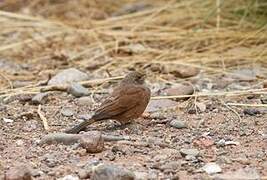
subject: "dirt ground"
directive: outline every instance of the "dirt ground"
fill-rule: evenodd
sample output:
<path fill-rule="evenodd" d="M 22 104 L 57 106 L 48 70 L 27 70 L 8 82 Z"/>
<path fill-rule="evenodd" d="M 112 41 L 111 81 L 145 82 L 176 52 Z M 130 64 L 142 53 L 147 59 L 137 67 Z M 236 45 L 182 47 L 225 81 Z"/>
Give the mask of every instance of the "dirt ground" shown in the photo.
<path fill-rule="evenodd" d="M 161 55 L 166 53 L 160 44 L 150 45 L 148 54 L 156 53 L 161 50 L 156 63 L 147 59 L 147 53 L 139 54 L 135 52 L 144 46 L 131 46 L 133 52 L 123 49 L 109 51 L 110 45 L 103 43 L 107 48 L 104 54 L 106 58 L 92 54 L 86 56 L 75 61 L 72 55 L 89 47 L 92 39 L 78 33 L 70 37 L 62 37 L 66 42 L 51 38 L 42 44 L 24 46 L 19 50 L 9 51 L 0 48 L 0 178 L 11 168 L 23 164 L 30 168 L 33 179 L 57 179 L 71 175 L 73 179 L 81 177 L 86 170 L 89 180 L 92 167 L 102 164 L 114 164 L 129 170 L 134 173 L 137 179 L 179 179 L 183 180 L 198 179 L 267 179 L 267 98 L 266 89 L 267 69 L 266 58 L 253 62 L 249 53 L 253 50 L 261 52 L 266 46 L 266 41 L 257 40 L 252 46 L 234 45 L 229 50 L 230 55 L 237 58 L 232 61 L 225 61 L 228 73 L 221 73 L 221 61 L 213 63 L 207 68 L 199 68 L 203 61 L 199 62 L 199 66 L 194 66 L 194 59 L 185 66 L 186 70 L 177 72 L 168 70 L 168 64 L 159 62 Z M 69 68 L 75 68 L 87 74 L 90 80 L 121 76 L 133 69 L 144 68 L 147 74 L 147 84 L 152 92 L 152 98 L 144 116 L 136 120 L 136 122 L 123 127 L 116 122 L 111 120 L 90 125 L 86 131 L 99 131 L 106 135 L 122 136 L 130 138 L 123 141 L 105 142 L 103 151 L 99 153 L 89 153 L 84 149 L 76 144 L 70 145 L 57 144 L 49 145 L 39 145 L 40 141 L 47 133 L 60 132 L 89 117 L 120 80 L 114 80 L 87 87 L 91 94 L 81 97 L 76 97 L 65 91 L 49 91 L 45 101 L 41 103 L 41 110 L 49 125 L 49 131 L 45 130 L 41 118 L 37 111 L 39 105 L 33 103 L 32 97 L 40 93 L 38 88 L 47 86 L 47 81 L 63 70 Z M 52 19 L 57 16 L 63 23 L 66 18 L 70 18 L 69 24 L 74 27 L 87 28 L 88 24 L 76 23 L 76 17 L 71 14 L 57 15 L 57 8 L 47 12 L 40 10 L 38 5 L 30 14 L 38 14 Z M 205 48 L 199 49 L 198 45 L 212 47 L 213 39 L 203 38 L 196 47 L 180 49 L 185 52 L 181 58 L 189 57 L 188 51 L 200 51 L 193 59 L 200 57 L 215 58 L 218 52 L 203 54 Z M 173 93 L 179 95 L 193 95 L 185 90 L 176 87 L 185 82 L 196 92 L 205 95 L 197 97 L 193 96 L 188 99 L 166 98 L 162 97 Z M 108 16 L 112 13 L 104 10 L 106 6 L 95 10 L 99 16 L 91 18 L 98 20 Z M 1 9 L 15 12 L 29 12 L 14 5 L 8 4 Z M 93 53 L 99 53 L 102 47 L 100 43 L 111 38 L 106 34 L 102 36 L 100 32 L 97 37 L 101 48 L 95 48 Z M 115 42 L 124 45 L 128 42 L 124 37 Z M 203 167 L 212 163 L 211 172 Z M 214 67 L 218 68 L 212 74 L 209 70 Z M 7 33 L 7 39 L 15 38 Z M 75 6 L 74 13 L 79 10 L 83 11 Z M 181 47 L 180 41 L 174 45 Z M 240 55 L 241 51 L 249 54 Z M 79 42 L 72 40 L 78 37 Z M 185 32 L 180 36 L 188 36 Z M 95 56 L 94 62 L 90 56 Z M 139 57 L 140 61 L 133 61 Z M 163 3 L 157 0 L 158 5 Z M 100 23 L 100 27 L 105 25 Z M 14 91 L 9 91 L 13 87 Z"/>

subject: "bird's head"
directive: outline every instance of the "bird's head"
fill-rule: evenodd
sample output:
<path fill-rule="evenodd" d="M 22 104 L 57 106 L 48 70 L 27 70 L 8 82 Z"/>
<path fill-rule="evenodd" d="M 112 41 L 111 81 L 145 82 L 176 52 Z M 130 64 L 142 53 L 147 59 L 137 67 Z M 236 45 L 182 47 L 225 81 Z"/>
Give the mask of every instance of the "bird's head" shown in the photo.
<path fill-rule="evenodd" d="M 131 72 L 125 76 L 125 77 L 122 81 L 122 83 L 129 83 L 133 84 L 140 85 L 144 84 L 146 75 L 145 74 L 145 73 L 138 71 L 135 71 Z"/>

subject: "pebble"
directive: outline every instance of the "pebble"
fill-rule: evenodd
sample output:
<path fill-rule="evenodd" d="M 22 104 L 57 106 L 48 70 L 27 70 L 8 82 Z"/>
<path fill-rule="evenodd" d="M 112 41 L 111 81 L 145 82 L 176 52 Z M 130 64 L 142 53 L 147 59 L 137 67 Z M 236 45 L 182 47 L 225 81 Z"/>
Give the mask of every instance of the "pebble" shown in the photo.
<path fill-rule="evenodd" d="M 242 180 L 240 179 L 244 180 L 246 179 L 246 180 L 250 179 L 248 180 L 257 180 L 261 179 L 259 174 L 258 174 L 257 170 L 253 168 L 248 167 L 246 168 L 241 168 L 235 171 L 229 171 L 223 174 L 214 175 L 213 178 L 216 179 L 231 179 Z"/>
<path fill-rule="evenodd" d="M 31 173 L 31 172 L 28 167 L 24 165 L 19 165 L 21 166 L 17 166 L 12 168 L 7 171 L 5 175 L 4 180 L 32 180 Z"/>
<path fill-rule="evenodd" d="M 199 155 L 199 151 L 196 149 L 188 149 L 182 148 L 180 151 L 181 155 L 184 156 L 191 155 L 189 156 L 194 156 L 195 157 Z"/>
<path fill-rule="evenodd" d="M 22 146 L 24 143 L 25 142 L 21 139 L 20 139 L 16 141 L 17 146 Z"/>
<path fill-rule="evenodd" d="M 57 180 L 79 180 L 79 178 L 75 176 L 71 175 L 67 175 L 67 176 L 62 177 L 64 178 L 60 178 Z"/>
<path fill-rule="evenodd" d="M 64 108 L 61 109 L 61 114 L 64 116 L 68 117 L 73 116 L 74 112 L 73 109 L 64 107 Z"/>
<path fill-rule="evenodd" d="M 167 71 L 168 72 L 179 78 L 187 78 L 195 76 L 199 74 L 200 73 L 200 69 L 198 68 L 187 66 L 175 65 L 171 65 L 166 67 Z"/>
<path fill-rule="evenodd" d="M 85 73 L 78 70 L 74 68 L 70 68 L 62 71 L 57 74 L 49 80 L 48 85 L 55 85 L 66 84 L 70 84 L 74 82 L 84 81 L 89 79 L 89 76 Z"/>
<path fill-rule="evenodd" d="M 243 110 L 243 113 L 246 115 L 255 116 L 259 114 L 262 114 L 260 113 L 262 112 L 257 109 L 249 108 L 247 108 Z"/>
<path fill-rule="evenodd" d="M 186 84 L 180 84 L 173 87 L 169 88 L 168 88 L 163 91 L 163 95 L 175 96 L 180 95 L 189 95 L 193 94 L 194 91 L 193 86 Z M 183 99 L 188 99 L 187 97 L 185 98 L 176 98 L 180 100 Z"/>
<path fill-rule="evenodd" d="M 135 180 L 143 180 L 148 179 L 148 173 L 146 172 L 134 172 L 135 176 Z"/>
<path fill-rule="evenodd" d="M 135 174 L 132 172 L 128 170 L 118 166 L 109 164 L 103 164 L 94 168 L 93 171 L 91 179 L 94 180 L 134 180 L 135 178 Z"/>
<path fill-rule="evenodd" d="M 77 83 L 73 83 L 73 85 L 72 83 L 68 89 L 68 93 L 72 94 L 73 96 L 78 97 L 87 96 L 89 93 L 88 89 L 81 85 L 82 84 Z"/>
<path fill-rule="evenodd" d="M 164 108 L 164 109 L 174 107 L 177 105 L 177 102 L 172 100 L 166 99 L 161 99 L 157 100 L 151 100 L 148 105 L 145 111 L 148 112 L 153 112 L 158 111 Z"/>
<path fill-rule="evenodd" d="M 160 169 L 164 171 L 165 172 L 175 172 L 180 169 L 181 165 L 182 164 L 178 161 L 174 161 L 166 163 L 164 165 L 160 166 Z"/>
<path fill-rule="evenodd" d="M 13 119 L 5 118 L 3 118 L 3 121 L 6 123 L 13 123 L 15 121 Z"/>
<path fill-rule="evenodd" d="M 50 153 L 46 154 L 42 157 L 42 161 L 50 168 L 52 168 L 58 165 L 59 161 L 56 155 L 57 154 L 48 154 Z"/>
<path fill-rule="evenodd" d="M 93 170 L 82 169 L 78 171 L 78 175 L 80 179 L 89 179 L 91 175 L 92 171 Z"/>
<path fill-rule="evenodd" d="M 206 165 L 201 168 L 208 174 L 211 174 L 220 173 L 222 170 L 220 166 L 218 164 L 214 163 L 207 163 Z"/>
<path fill-rule="evenodd" d="M 170 122 L 170 126 L 171 126 L 178 129 L 185 128 L 188 126 L 185 124 L 185 122 L 178 120 L 173 120 Z"/>
<path fill-rule="evenodd" d="M 267 104 L 267 94 L 265 97 L 264 95 L 261 99 L 261 103 L 263 104 Z M 266 82 L 266 84 L 267 84 L 267 83 Z M 266 88 L 267 88 L 267 87 L 266 86 Z"/>
<path fill-rule="evenodd" d="M 40 93 L 36 94 L 33 98 L 32 96 L 31 102 L 36 105 L 41 104 L 45 104 L 46 103 L 48 99 L 48 95 L 50 94 L 47 93 Z"/>
<path fill-rule="evenodd" d="M 102 133 L 98 131 L 92 131 L 88 132 L 82 136 L 79 142 L 82 148 L 83 147 L 89 153 L 98 153 L 103 151 L 104 147 L 104 140 L 102 136 Z"/>
<path fill-rule="evenodd" d="M 79 106 L 89 106 L 93 105 L 93 102 L 91 97 L 86 96 L 78 98 L 77 103 Z"/>

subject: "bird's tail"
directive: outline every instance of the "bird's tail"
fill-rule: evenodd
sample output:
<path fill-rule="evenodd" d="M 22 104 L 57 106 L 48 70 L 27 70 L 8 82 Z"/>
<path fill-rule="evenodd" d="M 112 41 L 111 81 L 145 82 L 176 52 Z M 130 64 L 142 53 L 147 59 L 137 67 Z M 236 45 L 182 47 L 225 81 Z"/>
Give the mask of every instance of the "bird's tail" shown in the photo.
<path fill-rule="evenodd" d="M 91 120 L 86 120 L 75 126 L 71 128 L 66 130 L 65 133 L 72 134 L 76 134 L 85 129 L 86 127 L 87 126 L 97 121 L 93 119 L 89 119 Z"/>

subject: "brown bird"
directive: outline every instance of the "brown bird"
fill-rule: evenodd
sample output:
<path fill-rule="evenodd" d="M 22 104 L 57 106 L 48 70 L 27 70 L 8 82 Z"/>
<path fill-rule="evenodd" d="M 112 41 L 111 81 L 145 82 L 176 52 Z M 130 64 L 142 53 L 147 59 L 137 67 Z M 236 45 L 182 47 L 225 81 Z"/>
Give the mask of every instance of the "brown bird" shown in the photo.
<path fill-rule="evenodd" d="M 111 119 L 119 121 L 122 124 L 126 124 L 141 116 L 145 110 L 147 106 L 150 99 L 150 89 L 144 85 L 145 78 L 145 74 L 135 71 L 128 74 L 119 84 L 113 91 L 111 95 L 102 103 L 90 120 L 86 120 L 83 122 L 77 125 L 72 128 L 65 131 L 67 133 L 77 133 L 84 129 L 89 125 L 95 122 L 100 121 Z"/>

